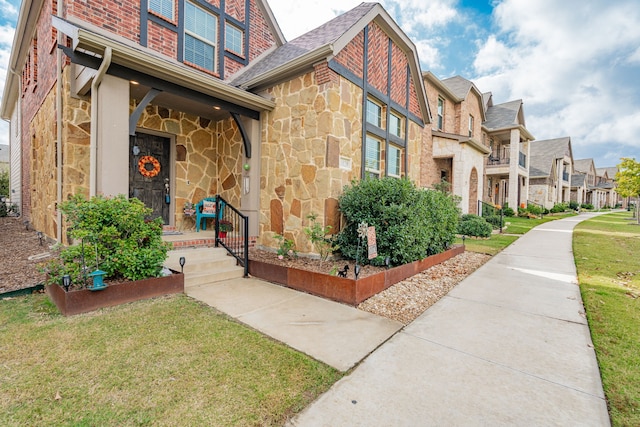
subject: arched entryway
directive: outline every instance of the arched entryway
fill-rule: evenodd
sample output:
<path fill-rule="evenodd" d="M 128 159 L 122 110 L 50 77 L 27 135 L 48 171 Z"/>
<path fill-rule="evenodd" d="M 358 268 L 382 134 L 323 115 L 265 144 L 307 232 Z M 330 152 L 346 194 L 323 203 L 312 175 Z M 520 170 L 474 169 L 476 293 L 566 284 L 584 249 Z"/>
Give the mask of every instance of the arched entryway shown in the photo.
<path fill-rule="evenodd" d="M 469 203 L 468 212 L 471 214 L 477 214 L 478 210 L 478 174 L 475 166 L 471 171 L 470 175 L 469 184 Z"/>

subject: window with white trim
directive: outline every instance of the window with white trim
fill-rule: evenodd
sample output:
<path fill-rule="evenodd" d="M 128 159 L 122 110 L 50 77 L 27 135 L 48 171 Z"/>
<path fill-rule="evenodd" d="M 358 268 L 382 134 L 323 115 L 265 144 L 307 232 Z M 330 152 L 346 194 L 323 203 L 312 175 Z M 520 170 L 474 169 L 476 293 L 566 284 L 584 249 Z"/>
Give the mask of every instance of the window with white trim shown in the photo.
<path fill-rule="evenodd" d="M 366 114 L 366 118 L 367 122 L 376 126 L 380 128 L 382 127 L 382 106 L 370 99 L 368 99 L 367 102 Z"/>
<path fill-rule="evenodd" d="M 378 139 L 370 135 L 366 135 L 365 158 L 365 169 L 367 177 L 380 178 L 380 165 L 381 141 Z"/>
<path fill-rule="evenodd" d="M 387 174 L 392 177 L 401 178 L 401 161 L 402 149 L 394 145 L 390 144 L 388 150 L 388 157 Z"/>
<path fill-rule="evenodd" d="M 443 130 L 444 122 L 444 101 L 442 98 L 438 98 L 437 111 L 437 126 L 438 130 Z"/>
<path fill-rule="evenodd" d="M 189 2 L 185 2 L 185 26 L 184 49 L 184 61 L 213 72 L 216 72 L 217 17 L 201 8 Z"/>
<path fill-rule="evenodd" d="M 149 0 L 148 5 L 148 9 L 158 15 L 168 19 L 168 20 L 173 21 L 174 19 L 174 0 Z"/>
<path fill-rule="evenodd" d="M 243 55 L 243 46 L 244 34 L 242 30 L 231 24 L 228 21 L 225 25 L 225 49 L 234 53 L 238 55 Z"/>
<path fill-rule="evenodd" d="M 469 137 L 471 137 L 473 136 L 474 118 L 472 115 L 469 115 L 469 124 L 468 122 L 469 130 L 468 128 L 469 133 Z"/>
<path fill-rule="evenodd" d="M 389 130 L 390 134 L 394 135 L 400 138 L 403 136 L 402 127 L 403 121 L 401 117 L 393 112 L 391 112 L 389 118 Z"/>

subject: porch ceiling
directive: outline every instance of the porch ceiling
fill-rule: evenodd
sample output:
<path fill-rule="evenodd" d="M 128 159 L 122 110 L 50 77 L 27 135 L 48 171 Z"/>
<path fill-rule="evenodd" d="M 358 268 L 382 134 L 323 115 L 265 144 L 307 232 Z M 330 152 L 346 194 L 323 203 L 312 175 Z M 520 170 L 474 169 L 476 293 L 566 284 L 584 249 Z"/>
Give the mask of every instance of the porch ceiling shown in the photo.
<path fill-rule="evenodd" d="M 216 109 L 210 104 L 201 102 L 182 96 L 168 92 L 160 92 L 153 100 L 151 104 L 179 111 L 216 121 L 223 120 L 230 117 L 229 111 L 223 108 Z M 152 87 L 141 84 L 130 83 L 130 97 L 140 102 Z"/>

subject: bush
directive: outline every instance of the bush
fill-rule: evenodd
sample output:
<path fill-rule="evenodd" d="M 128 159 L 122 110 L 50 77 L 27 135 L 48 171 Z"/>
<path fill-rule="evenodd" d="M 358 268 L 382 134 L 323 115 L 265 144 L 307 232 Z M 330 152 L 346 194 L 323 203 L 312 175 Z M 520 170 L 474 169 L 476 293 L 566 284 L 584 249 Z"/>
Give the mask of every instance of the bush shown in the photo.
<path fill-rule="evenodd" d="M 526 211 L 532 214 L 537 216 L 543 214 L 544 210 L 540 207 L 536 205 L 528 205 L 526 209 Z"/>
<path fill-rule="evenodd" d="M 563 203 L 556 203 L 550 211 L 552 213 L 564 213 L 567 208 L 567 204 Z"/>
<path fill-rule="evenodd" d="M 584 203 L 580 206 L 584 209 L 589 210 L 593 210 L 594 208 L 594 206 L 592 204 Z"/>
<path fill-rule="evenodd" d="M 499 229 L 503 225 L 501 216 L 499 215 L 491 215 L 483 217 L 487 223 L 488 222 L 491 225 L 493 229 Z"/>
<path fill-rule="evenodd" d="M 476 215 L 468 214 L 462 217 L 458 225 L 458 234 L 469 236 L 478 237 L 489 237 L 491 234 L 493 229 L 492 225 L 485 220 L 485 218 Z"/>
<path fill-rule="evenodd" d="M 576 201 L 570 201 L 569 204 L 569 209 L 576 211 L 577 210 L 581 207 L 580 206 Z"/>
<path fill-rule="evenodd" d="M 508 217 L 512 217 L 516 214 L 515 213 L 513 209 L 509 207 L 505 207 L 503 210 L 503 212 L 504 216 Z"/>
<path fill-rule="evenodd" d="M 45 269 L 48 274 L 48 283 L 60 283 L 63 274 L 71 274 L 73 284 L 84 283 L 83 264 L 87 266 L 89 272 L 98 269 L 105 271 L 105 278 L 136 280 L 160 276 L 163 264 L 171 245 L 162 241 L 162 219 L 147 220 L 152 211 L 136 198 L 128 199 L 121 195 L 113 198 L 95 197 L 88 202 L 79 195 L 59 205 L 69 224 L 68 235 L 79 244 L 61 249 L 59 259 L 49 262 Z"/>
<path fill-rule="evenodd" d="M 314 212 L 307 216 L 307 218 L 310 222 L 309 226 L 304 228 L 304 231 L 308 238 L 319 254 L 322 262 L 326 261 L 338 248 L 337 246 L 333 244 L 331 237 L 327 237 L 331 230 L 332 226 L 323 226 L 317 222 L 317 216 Z"/>
<path fill-rule="evenodd" d="M 443 191 L 420 189 L 408 180 L 387 177 L 380 179 L 366 179 L 346 187 L 339 199 L 339 207 L 346 219 L 345 225 L 338 235 L 336 241 L 343 256 L 350 259 L 356 259 L 363 264 L 368 263 L 366 243 L 358 235 L 358 227 L 362 222 L 375 227 L 377 240 L 377 254 L 383 259 L 389 257 L 392 265 L 406 264 L 433 254 L 439 253 L 449 248 L 453 242 L 457 226 L 459 212 L 453 197 Z"/>

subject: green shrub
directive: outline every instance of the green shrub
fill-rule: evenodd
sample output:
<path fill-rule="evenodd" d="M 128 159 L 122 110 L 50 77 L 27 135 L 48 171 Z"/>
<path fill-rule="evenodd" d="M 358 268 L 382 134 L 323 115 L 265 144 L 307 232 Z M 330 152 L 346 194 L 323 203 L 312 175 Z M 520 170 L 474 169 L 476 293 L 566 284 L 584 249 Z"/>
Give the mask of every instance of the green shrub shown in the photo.
<path fill-rule="evenodd" d="M 332 243 L 331 237 L 327 237 L 331 230 L 331 226 L 323 226 L 317 222 L 317 215 L 313 213 L 307 216 L 307 218 L 310 222 L 309 226 L 304 228 L 305 233 L 319 254 L 322 262 L 326 261 L 331 254 L 339 248 Z"/>
<path fill-rule="evenodd" d="M 564 203 L 556 203 L 550 211 L 552 213 L 560 213 L 565 212 L 568 206 Z"/>
<path fill-rule="evenodd" d="M 63 274 L 71 274 L 73 283 L 82 284 L 85 278 L 82 270 L 83 260 L 89 272 L 98 269 L 105 271 L 105 278 L 136 280 L 160 276 L 163 263 L 172 244 L 162 242 L 162 218 L 152 220 L 146 219 L 153 212 L 137 199 L 127 199 L 122 195 L 111 198 L 97 196 L 86 202 L 80 195 L 59 205 L 69 224 L 67 235 L 78 244 L 60 249 L 59 259 L 49 262 L 45 268 L 48 274 L 48 283 L 60 283 Z"/>
<path fill-rule="evenodd" d="M 494 229 L 499 229 L 503 225 L 501 216 L 497 215 L 491 215 L 483 217 L 485 221 L 489 223 L 492 227 Z"/>
<path fill-rule="evenodd" d="M 532 214 L 537 216 L 542 214 L 544 212 L 542 207 L 535 205 L 528 205 L 526 209 L 526 211 Z"/>
<path fill-rule="evenodd" d="M 513 209 L 509 207 L 505 207 L 503 210 L 503 212 L 504 216 L 508 217 L 512 217 L 516 214 L 515 213 Z"/>
<path fill-rule="evenodd" d="M 368 262 L 366 242 L 358 236 L 358 226 L 362 223 L 375 227 L 377 240 L 377 254 L 383 259 L 389 257 L 392 265 L 405 264 L 445 250 L 453 243 L 457 226 L 459 212 L 453 197 L 443 191 L 420 189 L 408 180 L 385 177 L 381 179 L 366 179 L 346 187 L 339 199 L 339 207 L 346 219 L 344 227 L 337 236 L 337 243 L 343 256 L 350 259 L 355 259 L 364 264 Z"/>
<path fill-rule="evenodd" d="M 575 201 L 570 201 L 569 204 L 569 209 L 574 210 L 574 211 L 579 209 L 580 207 L 580 205 Z"/>
<path fill-rule="evenodd" d="M 485 220 L 485 218 L 475 215 L 468 214 L 464 215 L 458 225 L 458 234 L 463 235 L 477 237 L 489 237 L 492 232 L 492 225 Z"/>
<path fill-rule="evenodd" d="M 584 203 L 580 206 L 584 209 L 589 210 L 593 210 L 594 208 L 594 206 L 592 204 Z"/>
<path fill-rule="evenodd" d="M 297 252 L 295 246 L 295 242 L 290 239 L 286 239 L 283 235 L 275 234 L 274 237 L 279 242 L 277 252 L 278 258 L 282 259 L 285 257 L 289 257 L 293 258 L 297 257 Z"/>

